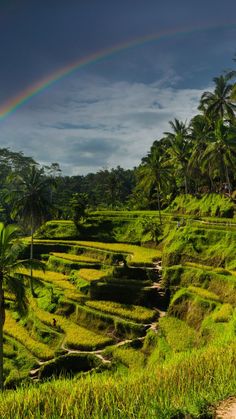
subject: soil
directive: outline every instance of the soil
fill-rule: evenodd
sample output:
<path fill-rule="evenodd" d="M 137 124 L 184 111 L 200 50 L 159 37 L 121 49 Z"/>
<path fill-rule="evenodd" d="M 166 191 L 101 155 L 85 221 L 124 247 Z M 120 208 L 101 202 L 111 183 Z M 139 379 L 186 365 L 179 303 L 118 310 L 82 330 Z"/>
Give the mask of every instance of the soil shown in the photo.
<path fill-rule="evenodd" d="M 230 397 L 230 398 L 220 403 L 220 404 L 217 408 L 215 416 L 215 419 L 236 419 L 236 397 Z"/>

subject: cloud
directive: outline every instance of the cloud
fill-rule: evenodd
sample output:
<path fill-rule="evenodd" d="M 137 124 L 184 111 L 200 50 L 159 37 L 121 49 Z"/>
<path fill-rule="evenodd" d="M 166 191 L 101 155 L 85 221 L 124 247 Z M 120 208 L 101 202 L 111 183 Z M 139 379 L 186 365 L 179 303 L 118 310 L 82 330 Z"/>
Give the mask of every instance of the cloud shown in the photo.
<path fill-rule="evenodd" d="M 119 165 L 126 168 L 130 168 L 139 164 L 140 160 L 148 151 L 154 140 L 162 137 L 164 131 L 169 129 L 168 121 L 177 118 L 188 121 L 196 112 L 202 90 L 196 89 L 183 89 L 179 90 L 165 80 L 161 80 L 148 84 L 123 81 L 115 82 L 109 82 L 102 78 L 95 77 L 79 79 L 73 77 L 66 83 L 60 84 L 35 98 L 28 105 L 23 107 L 3 122 L 0 131 L 0 139 L 2 147 L 8 146 L 15 150 L 20 150 L 42 163 L 58 162 L 66 174 L 80 174 L 98 170 L 104 167 L 110 168 Z M 210 90 L 208 85 L 204 90 Z"/>

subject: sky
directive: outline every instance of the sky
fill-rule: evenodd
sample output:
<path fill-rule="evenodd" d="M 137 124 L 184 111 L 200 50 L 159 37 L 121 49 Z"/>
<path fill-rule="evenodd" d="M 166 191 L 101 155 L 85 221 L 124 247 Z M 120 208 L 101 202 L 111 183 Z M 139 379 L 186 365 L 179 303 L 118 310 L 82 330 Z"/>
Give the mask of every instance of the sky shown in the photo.
<path fill-rule="evenodd" d="M 188 122 L 197 112 L 199 99 L 204 91 L 213 89 L 214 84 L 212 79 L 227 70 L 235 68 L 234 57 L 236 53 L 236 4 L 234 0 L 168 0 L 0 0 L 0 147 L 22 152 L 44 165 L 58 162 L 64 175 L 79 175 L 119 166 L 129 169 L 137 166 L 149 150 L 153 142 L 163 136 L 163 132 L 169 130 L 169 121 L 177 118 Z M 34 92 L 36 85 L 40 86 L 38 94 Z M 31 97 L 27 100 L 27 92 L 31 92 Z M 50 81 L 44 88 L 45 80 Z M 3 111 L 9 106 L 10 112 Z"/>

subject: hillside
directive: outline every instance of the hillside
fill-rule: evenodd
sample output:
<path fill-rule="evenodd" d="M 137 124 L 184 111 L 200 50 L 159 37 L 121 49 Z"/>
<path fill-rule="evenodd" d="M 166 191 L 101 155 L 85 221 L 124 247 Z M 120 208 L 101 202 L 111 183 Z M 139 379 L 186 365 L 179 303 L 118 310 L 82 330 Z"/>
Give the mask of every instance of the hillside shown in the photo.
<path fill-rule="evenodd" d="M 99 212 L 91 214 L 78 233 L 71 221 L 51 221 L 41 227 L 35 240 L 35 255 L 45 263 L 45 271 L 34 270 L 34 298 L 31 294 L 28 285 L 29 271 L 21 269 L 18 273 L 27 290 L 27 309 L 23 315 L 17 312 L 13 294 L 6 293 L 6 314 L 4 350 L 5 385 L 8 390 L 0 399 L 0 417 L 61 417 L 168 418 L 189 416 L 194 417 L 211 417 L 214 407 L 219 401 L 236 394 L 235 360 L 236 356 L 235 326 L 236 316 L 236 218 L 217 218 L 183 213 L 180 208 L 173 213 L 173 206 L 163 212 L 163 225 L 155 242 L 151 226 L 158 226 L 158 215 L 154 212 Z M 112 243 L 108 242 L 110 228 Z M 149 224 L 149 232 L 144 226 Z M 25 255 L 29 252 L 26 246 Z"/>

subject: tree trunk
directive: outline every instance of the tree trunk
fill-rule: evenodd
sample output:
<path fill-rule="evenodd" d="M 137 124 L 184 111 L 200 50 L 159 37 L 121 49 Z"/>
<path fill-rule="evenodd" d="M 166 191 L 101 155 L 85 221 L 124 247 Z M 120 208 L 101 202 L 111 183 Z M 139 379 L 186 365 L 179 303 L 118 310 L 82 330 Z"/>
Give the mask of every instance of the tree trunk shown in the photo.
<path fill-rule="evenodd" d="M 33 227 L 33 217 L 31 214 L 31 235 L 30 252 L 30 261 L 34 260 L 33 259 L 33 243 L 34 245 L 33 238 L 33 232 L 34 234 Z M 30 287 L 31 293 L 33 297 L 36 297 L 36 295 L 34 291 L 33 284 L 33 270 L 31 265 L 30 270 Z"/>
<path fill-rule="evenodd" d="M 159 216 L 160 224 L 162 224 L 161 210 L 160 201 L 160 196 L 159 187 L 157 187 L 157 200 L 158 206 Z"/>
<path fill-rule="evenodd" d="M 231 185 L 230 181 L 229 176 L 228 168 L 226 164 L 224 164 L 225 168 L 226 182 L 228 187 L 229 195 L 231 196 L 232 191 L 231 189 Z"/>
<path fill-rule="evenodd" d="M 4 387 L 3 368 L 3 328 L 5 320 L 5 313 L 4 300 L 3 281 L 3 275 L 1 271 L 0 273 L 0 391 L 3 391 Z"/>
<path fill-rule="evenodd" d="M 184 178 L 185 192 L 185 194 L 188 194 L 187 177 L 185 173 Z"/>
<path fill-rule="evenodd" d="M 209 174 L 210 186 L 210 192 L 215 192 L 214 184 L 211 176 Z"/>

